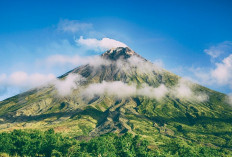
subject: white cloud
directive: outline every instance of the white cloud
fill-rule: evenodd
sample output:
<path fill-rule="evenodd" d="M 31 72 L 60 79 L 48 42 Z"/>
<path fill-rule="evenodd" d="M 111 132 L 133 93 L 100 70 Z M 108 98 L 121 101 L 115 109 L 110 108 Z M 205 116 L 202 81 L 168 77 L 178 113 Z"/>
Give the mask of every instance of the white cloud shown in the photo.
<path fill-rule="evenodd" d="M 204 102 L 209 100 L 209 96 L 205 93 L 197 93 L 199 94 L 195 94 L 195 99 L 201 102 Z"/>
<path fill-rule="evenodd" d="M 133 73 L 136 68 L 140 73 L 144 74 L 145 73 L 147 73 L 158 72 L 158 70 L 161 74 L 162 70 L 161 67 L 157 66 L 158 65 L 153 64 L 150 62 L 146 61 L 143 59 L 139 57 L 134 55 L 135 56 L 132 56 L 125 61 L 126 60 L 117 60 L 116 65 L 117 63 L 117 67 L 121 70 L 124 70 L 128 72 L 132 72 Z"/>
<path fill-rule="evenodd" d="M 132 96 L 144 96 L 152 98 L 158 99 L 158 100 L 162 98 L 166 95 L 168 91 L 166 87 L 163 85 L 158 86 L 160 87 L 155 88 L 144 84 L 141 88 L 137 88 L 135 84 L 130 85 L 120 81 L 109 82 L 103 81 L 102 83 L 98 83 L 90 84 L 83 92 L 83 96 L 91 98 L 97 95 L 97 96 L 106 95 L 115 96 L 121 98 Z"/>
<path fill-rule="evenodd" d="M 69 74 L 64 80 L 60 79 L 57 79 L 53 74 L 49 74 L 47 75 L 36 73 L 32 74 L 28 74 L 25 72 L 19 71 L 13 73 L 9 75 L 3 74 L 0 75 L 0 86 L 5 88 L 0 88 L 0 98 L 6 98 L 6 96 L 9 96 L 9 93 L 17 94 L 17 92 L 23 91 L 27 90 L 31 88 L 39 87 L 47 85 L 54 85 L 57 91 L 60 96 L 66 96 L 70 94 L 73 90 L 77 88 L 80 82 L 84 80 L 84 79 L 81 75 L 77 74 Z"/>
<path fill-rule="evenodd" d="M 180 78 L 177 85 L 172 89 L 171 90 L 171 95 L 173 95 L 173 96 L 181 99 L 186 98 L 184 99 L 196 100 L 202 102 L 207 101 L 208 99 L 208 95 L 204 93 L 199 92 L 195 92 L 193 91 L 194 85 L 193 83 L 188 80 L 184 78 Z"/>
<path fill-rule="evenodd" d="M 58 30 L 62 30 L 61 31 L 74 33 L 78 32 L 92 29 L 92 27 L 93 27 L 91 23 L 84 23 L 77 20 L 61 20 L 58 25 Z"/>
<path fill-rule="evenodd" d="M 228 56 L 229 57 L 224 58 L 222 62 L 220 63 L 216 63 L 216 68 L 211 71 L 211 75 L 218 83 L 222 85 L 226 85 L 228 84 L 232 89 L 232 54 Z"/>
<path fill-rule="evenodd" d="M 196 68 L 192 67 L 191 68 L 187 68 L 187 70 L 189 70 L 194 76 L 195 78 L 196 76 L 196 80 L 194 82 L 200 83 L 208 85 L 212 84 L 212 78 L 209 71 L 210 71 L 209 69 L 199 68 L 200 67 Z"/>
<path fill-rule="evenodd" d="M 52 74 L 46 74 L 48 75 L 38 73 L 30 74 L 26 74 L 28 73 L 21 71 L 17 71 L 19 72 L 15 72 L 9 75 L 4 74 L 0 75 L 0 85 L 5 86 L 13 86 L 17 88 L 23 88 L 27 89 L 35 87 L 40 86 L 50 81 L 55 79 L 56 77 Z"/>
<path fill-rule="evenodd" d="M 37 73 L 29 74 L 25 72 L 21 71 L 17 71 L 19 72 L 13 72 L 13 73 L 8 75 L 4 74 L 1 74 L 0 77 L 0 100 L 2 100 L 9 97 L 17 94 L 26 90 L 37 87 L 40 87 L 47 84 L 48 83 L 55 80 L 57 78 L 52 74 L 43 74 Z"/>
<path fill-rule="evenodd" d="M 57 91 L 60 96 L 67 96 L 71 94 L 74 89 L 77 89 L 80 83 L 85 80 L 81 75 L 77 74 L 72 74 L 72 73 L 67 76 L 66 76 L 64 80 L 58 79 L 54 80 L 56 81 L 51 82 L 55 87 Z"/>
<path fill-rule="evenodd" d="M 58 55 L 53 55 L 48 57 L 46 60 L 46 64 L 51 65 L 49 66 L 60 65 L 70 64 L 73 65 L 78 65 L 82 64 L 83 61 L 81 57 L 79 56 L 70 56 L 60 55 L 56 54 Z"/>
<path fill-rule="evenodd" d="M 232 90 L 232 55 L 231 53 L 228 57 L 224 58 L 221 62 L 215 63 L 214 64 L 215 67 L 213 68 L 190 68 L 190 71 L 193 72 L 194 75 L 198 81 L 199 82 L 203 84 L 208 85 L 226 86 L 226 85 L 230 87 Z"/>
<path fill-rule="evenodd" d="M 157 59 L 152 63 L 155 65 L 162 68 L 164 67 L 164 64 L 162 60 L 161 59 Z"/>
<path fill-rule="evenodd" d="M 127 64 L 131 67 L 135 67 L 142 73 L 150 73 L 154 71 L 158 71 L 156 70 L 160 71 L 161 69 L 162 68 L 156 65 L 157 64 L 152 64 L 152 63 L 141 58 L 136 56 L 133 56 L 129 58 L 128 61 L 129 64 Z"/>
<path fill-rule="evenodd" d="M 137 94 L 142 96 L 146 96 L 152 98 L 156 98 L 158 100 L 162 99 L 168 92 L 168 90 L 166 86 L 162 84 L 158 87 L 156 88 L 149 86 L 145 84 L 142 88 L 138 89 Z"/>
<path fill-rule="evenodd" d="M 211 62 L 211 66 L 207 67 L 198 67 L 186 68 L 186 72 L 188 70 L 192 74 L 188 74 L 195 80 L 199 83 L 210 87 L 216 89 L 220 89 L 224 92 L 228 92 L 232 87 L 232 42 L 230 41 L 226 41 L 222 43 L 217 44 L 219 45 L 212 46 L 204 51 L 209 54 L 212 58 L 210 58 L 214 60 Z"/>
<path fill-rule="evenodd" d="M 230 41 L 226 41 L 221 43 L 220 43 L 214 46 L 212 46 L 208 49 L 206 49 L 203 51 L 212 57 L 212 58 L 216 58 L 225 53 L 230 52 L 232 51 L 232 42 Z"/>
<path fill-rule="evenodd" d="M 89 98 L 94 98 L 92 97 L 97 96 L 106 95 L 115 96 L 119 98 L 123 98 L 133 96 L 144 96 L 149 98 L 153 98 L 157 100 L 160 100 L 168 94 L 176 98 L 192 100 L 203 102 L 208 100 L 208 96 L 204 93 L 199 92 L 197 93 L 192 91 L 192 87 L 191 82 L 188 81 L 181 78 L 178 84 L 178 85 L 173 88 L 168 88 L 163 84 L 162 84 L 156 88 L 146 85 L 148 84 L 143 84 L 142 86 L 138 88 L 136 84 L 129 84 L 119 81 L 108 82 L 104 81 L 101 83 L 95 83 L 91 84 L 84 89 L 82 93 L 82 96 Z"/>
<path fill-rule="evenodd" d="M 179 79 L 179 81 L 177 85 L 174 90 L 173 95 L 174 93 L 176 97 L 181 98 L 188 98 L 192 97 L 193 93 L 190 86 L 191 86 L 191 82 L 187 81 L 189 80 L 183 79 Z"/>
<path fill-rule="evenodd" d="M 85 97 L 89 97 L 91 98 L 96 95 L 98 95 L 98 96 L 106 94 L 116 96 L 122 98 L 120 97 L 125 97 L 132 96 L 136 94 L 136 86 L 132 85 L 129 85 L 124 83 L 120 81 L 108 82 L 104 81 L 101 83 L 97 83 L 91 84 L 84 90 L 83 94 Z"/>
<path fill-rule="evenodd" d="M 127 47 L 127 45 L 119 41 L 113 39 L 107 38 L 103 38 L 100 40 L 98 40 L 94 38 L 90 38 L 84 39 L 82 35 L 77 41 L 76 39 L 77 44 L 83 46 L 84 46 L 88 49 L 91 49 L 97 51 L 104 51 L 112 48 L 121 47 Z"/>

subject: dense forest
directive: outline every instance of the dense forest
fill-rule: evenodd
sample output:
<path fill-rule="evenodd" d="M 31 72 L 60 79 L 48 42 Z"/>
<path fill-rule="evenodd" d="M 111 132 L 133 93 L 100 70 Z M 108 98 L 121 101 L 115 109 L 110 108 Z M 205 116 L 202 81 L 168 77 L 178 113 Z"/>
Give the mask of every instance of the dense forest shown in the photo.
<path fill-rule="evenodd" d="M 11 132 L 4 132 L 0 134 L 0 156 L 44 156 L 48 157 L 53 156 L 58 157 L 62 156 L 77 157 L 89 157 L 104 156 L 117 157 L 115 156 L 130 157 L 139 156 L 139 157 L 162 156 L 177 156 L 190 157 L 199 156 L 203 157 L 212 156 L 230 156 L 226 150 L 221 149 L 213 148 L 209 146 L 201 146 L 192 144 L 190 145 L 182 143 L 176 139 L 171 140 L 160 147 L 155 147 L 150 145 L 148 141 L 139 136 L 128 133 L 121 135 L 111 133 L 89 139 L 83 137 L 82 140 L 69 137 L 63 135 L 59 133 L 55 133 L 53 129 L 50 129 L 46 131 L 32 130 L 15 130 Z"/>

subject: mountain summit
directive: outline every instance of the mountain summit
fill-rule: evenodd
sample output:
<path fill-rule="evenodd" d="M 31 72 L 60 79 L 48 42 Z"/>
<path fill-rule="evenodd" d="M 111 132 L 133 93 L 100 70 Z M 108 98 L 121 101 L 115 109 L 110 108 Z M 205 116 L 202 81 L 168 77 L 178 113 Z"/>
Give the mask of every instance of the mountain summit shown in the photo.
<path fill-rule="evenodd" d="M 128 47 L 116 47 L 118 48 L 113 48 L 107 51 L 101 55 L 102 57 L 107 59 L 116 60 L 120 58 L 125 59 L 126 59 L 134 55 L 136 55 L 136 54 L 133 50 Z"/>
<path fill-rule="evenodd" d="M 191 82 L 158 67 L 147 61 L 128 47 L 119 47 L 108 50 L 100 56 L 101 59 L 98 64 L 93 64 L 83 65 L 74 69 L 58 78 L 56 81 L 50 83 L 46 86 L 40 87 L 12 97 L 0 102 L 0 131 L 9 131 L 13 129 L 40 129 L 45 130 L 50 128 L 54 128 L 56 132 L 60 132 L 68 134 L 73 137 L 77 138 L 98 136 L 103 134 L 112 132 L 121 133 L 129 132 L 140 135 L 151 142 L 153 148 L 157 148 L 161 147 L 171 139 L 176 139 L 187 145 L 193 143 L 200 145 L 209 145 L 214 147 L 227 149 L 231 151 L 232 147 L 231 143 L 232 109 L 226 102 L 227 96 L 223 94 Z"/>

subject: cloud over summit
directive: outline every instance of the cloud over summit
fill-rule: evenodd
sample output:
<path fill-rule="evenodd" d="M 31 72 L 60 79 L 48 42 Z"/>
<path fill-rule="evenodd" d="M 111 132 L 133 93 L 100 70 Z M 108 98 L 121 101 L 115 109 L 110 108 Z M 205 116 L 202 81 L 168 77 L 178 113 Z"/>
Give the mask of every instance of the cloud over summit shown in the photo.
<path fill-rule="evenodd" d="M 127 47 L 127 45 L 119 41 L 113 39 L 107 38 L 103 38 L 100 40 L 93 38 L 88 38 L 84 39 L 83 36 L 80 36 L 80 38 L 76 40 L 76 42 L 78 45 L 86 47 L 88 49 L 98 51 L 104 51 L 112 48 L 121 47 Z"/>

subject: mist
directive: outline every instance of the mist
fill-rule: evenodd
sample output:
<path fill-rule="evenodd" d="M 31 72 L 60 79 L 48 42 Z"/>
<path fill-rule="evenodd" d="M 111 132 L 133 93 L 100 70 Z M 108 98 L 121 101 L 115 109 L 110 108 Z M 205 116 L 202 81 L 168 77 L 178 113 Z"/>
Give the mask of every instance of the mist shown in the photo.
<path fill-rule="evenodd" d="M 171 89 L 170 90 L 171 95 L 174 97 L 181 99 L 186 98 L 184 99 L 196 100 L 202 102 L 207 101 L 208 99 L 208 95 L 205 93 L 192 91 L 194 90 L 194 84 L 190 81 L 184 78 L 180 78 L 178 81 L 177 85 L 176 85 Z"/>
<path fill-rule="evenodd" d="M 145 84 L 141 86 L 143 87 L 137 88 L 136 84 L 128 84 L 121 81 L 108 82 L 104 81 L 102 83 L 98 83 L 90 84 L 87 88 L 86 87 L 82 93 L 84 97 L 91 98 L 92 98 L 95 96 L 100 96 L 105 95 L 114 96 L 120 98 L 122 98 L 134 96 L 145 96 L 150 98 L 154 98 L 158 100 L 159 100 L 167 94 L 168 92 L 167 88 L 163 84 L 156 88 L 147 85 Z"/>
<path fill-rule="evenodd" d="M 55 89 L 56 89 L 59 96 L 66 96 L 71 95 L 72 91 L 78 88 L 81 82 L 82 82 L 86 79 L 85 78 L 78 74 L 71 74 L 73 73 L 69 74 L 66 78 L 62 80 L 63 79 L 57 79 L 50 83 L 53 85 L 54 85 Z"/>
<path fill-rule="evenodd" d="M 149 98 L 153 98 L 157 100 L 160 100 L 167 95 L 170 95 L 175 98 L 183 99 L 195 100 L 201 102 L 208 101 L 208 95 L 204 93 L 192 91 L 194 90 L 194 84 L 190 81 L 184 78 L 180 78 L 175 86 L 171 87 L 167 87 L 163 84 L 155 88 L 146 84 L 142 84 L 138 89 L 138 84 L 128 84 L 121 81 L 117 81 L 109 82 L 104 81 L 101 83 L 94 83 L 87 86 L 86 88 L 80 87 L 82 96 L 92 98 L 95 96 L 107 95 L 122 98 L 133 96 L 144 96 Z M 122 59 L 115 61 L 108 60 L 103 58 L 99 56 L 95 56 L 93 57 L 88 57 L 81 63 L 88 63 L 92 68 L 97 68 L 103 65 L 105 66 L 112 65 L 110 64 L 116 65 L 119 70 L 126 71 L 132 74 L 136 70 L 142 74 L 149 74 L 154 72 L 161 73 L 163 72 L 162 68 L 147 61 L 142 58 L 135 56 L 133 56 L 126 60 Z M 58 92 L 59 96 L 67 96 L 71 94 L 74 89 L 78 89 L 81 81 L 86 80 L 81 75 L 77 74 L 70 74 L 63 80 L 57 80 L 53 83 Z M 80 58 L 75 60 L 81 60 Z"/>

